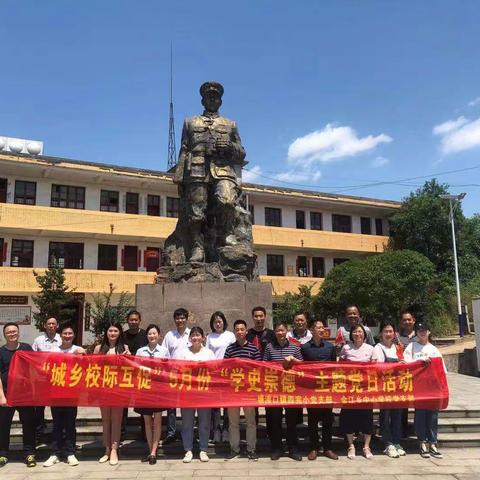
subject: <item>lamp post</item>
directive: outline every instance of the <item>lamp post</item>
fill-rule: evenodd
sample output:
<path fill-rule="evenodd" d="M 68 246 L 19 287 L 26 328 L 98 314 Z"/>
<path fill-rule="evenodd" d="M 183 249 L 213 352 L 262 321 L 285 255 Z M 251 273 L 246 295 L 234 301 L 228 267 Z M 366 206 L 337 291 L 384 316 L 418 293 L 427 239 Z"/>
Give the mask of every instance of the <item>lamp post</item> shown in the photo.
<path fill-rule="evenodd" d="M 465 197 L 466 193 L 462 193 L 458 195 L 447 194 L 441 195 L 440 194 L 440 198 L 445 199 L 449 201 L 449 217 L 451 222 L 452 232 L 453 251 L 454 261 L 454 265 L 456 285 L 457 298 L 458 310 L 458 315 L 459 333 L 460 337 L 464 337 L 464 326 L 460 291 L 460 287 L 458 267 L 458 263 L 456 245 L 456 241 L 454 219 L 454 202 L 459 202 Z"/>

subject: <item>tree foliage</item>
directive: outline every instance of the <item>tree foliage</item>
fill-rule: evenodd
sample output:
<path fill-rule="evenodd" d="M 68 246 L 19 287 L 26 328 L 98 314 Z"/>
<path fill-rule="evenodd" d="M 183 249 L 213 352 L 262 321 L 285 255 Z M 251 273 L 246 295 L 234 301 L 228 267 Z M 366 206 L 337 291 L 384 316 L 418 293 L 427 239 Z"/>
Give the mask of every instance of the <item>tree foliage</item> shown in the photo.
<path fill-rule="evenodd" d="M 34 319 L 37 329 L 42 330 L 45 321 L 51 317 L 55 317 L 60 324 L 71 321 L 76 309 L 71 306 L 75 299 L 72 290 L 65 284 L 65 274 L 63 268 L 57 267 L 49 267 L 44 274 L 40 274 L 34 270 L 33 273 L 37 283 L 40 288 L 40 293 L 31 297 L 39 312 L 33 314 Z"/>
<path fill-rule="evenodd" d="M 124 291 L 120 293 L 117 302 L 112 301 L 115 290 L 115 288 L 111 283 L 109 292 L 104 292 L 93 295 L 93 302 L 90 312 L 92 319 L 90 331 L 95 335 L 96 340 L 99 340 L 103 335 L 106 325 L 112 322 L 116 322 L 123 324 L 126 322 L 127 316 L 134 303 L 134 296 Z"/>
<path fill-rule="evenodd" d="M 363 319 L 370 320 L 398 319 L 401 309 L 409 308 L 419 316 L 426 314 L 432 321 L 449 309 L 448 298 L 452 291 L 450 286 L 441 275 L 436 273 L 434 264 L 423 255 L 417 252 L 405 250 L 403 251 L 390 251 L 370 257 L 348 261 L 334 268 L 327 276 L 322 285 L 314 306 L 315 310 L 325 318 L 330 315 L 339 318 L 348 304 L 355 303 L 360 307 Z"/>
<path fill-rule="evenodd" d="M 298 293 L 286 292 L 281 301 L 274 304 L 273 313 L 273 320 L 274 324 L 279 321 L 285 321 L 291 325 L 294 313 L 301 311 L 313 314 L 315 296 L 312 292 L 315 284 L 310 285 L 300 285 Z"/>

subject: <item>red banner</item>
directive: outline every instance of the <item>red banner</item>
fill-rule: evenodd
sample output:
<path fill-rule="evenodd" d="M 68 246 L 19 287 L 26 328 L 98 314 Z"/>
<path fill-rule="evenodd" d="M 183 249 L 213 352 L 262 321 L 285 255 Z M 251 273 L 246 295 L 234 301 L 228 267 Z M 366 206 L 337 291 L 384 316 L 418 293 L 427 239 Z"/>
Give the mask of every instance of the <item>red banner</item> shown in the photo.
<path fill-rule="evenodd" d="M 10 405 L 21 406 L 33 405 L 64 406 L 116 406 L 169 408 L 178 407 L 294 406 L 313 406 L 355 408 L 393 408 L 408 407 L 443 409 L 448 405 L 448 386 L 441 359 L 435 358 L 427 365 L 419 361 L 412 363 L 361 363 L 305 362 L 285 371 L 280 363 L 236 359 L 202 362 L 165 360 L 119 355 L 74 355 L 18 351 L 13 358 L 9 374 L 7 400 Z"/>

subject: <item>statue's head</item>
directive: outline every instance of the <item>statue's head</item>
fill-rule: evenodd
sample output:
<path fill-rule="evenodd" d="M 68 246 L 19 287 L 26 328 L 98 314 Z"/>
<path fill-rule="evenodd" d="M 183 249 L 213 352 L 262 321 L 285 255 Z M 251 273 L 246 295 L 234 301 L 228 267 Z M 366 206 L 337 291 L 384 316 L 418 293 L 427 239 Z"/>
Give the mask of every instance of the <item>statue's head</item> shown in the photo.
<path fill-rule="evenodd" d="M 200 94 L 202 97 L 202 104 L 208 112 L 217 112 L 220 107 L 222 103 L 222 97 L 224 92 L 224 88 L 219 82 L 210 81 L 202 84 L 200 88 Z"/>

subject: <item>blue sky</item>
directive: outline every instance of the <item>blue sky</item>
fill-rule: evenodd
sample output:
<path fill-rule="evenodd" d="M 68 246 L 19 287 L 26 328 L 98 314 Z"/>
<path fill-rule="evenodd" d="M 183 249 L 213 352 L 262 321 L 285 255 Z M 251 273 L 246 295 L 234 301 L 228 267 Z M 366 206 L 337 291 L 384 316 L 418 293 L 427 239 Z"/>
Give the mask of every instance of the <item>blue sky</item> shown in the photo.
<path fill-rule="evenodd" d="M 204 80 L 215 79 L 225 85 L 222 113 L 237 122 L 249 163 L 246 178 L 255 182 L 398 200 L 423 183 L 425 178 L 449 171 L 437 178 L 452 185 L 452 193 L 467 192 L 463 209 L 468 216 L 480 210 L 480 3 L 476 1 L 357 1 L 278 0 L 165 2 L 156 0 L 128 1 L 0 0 L 0 43 L 2 47 L 0 85 L 0 135 L 42 140 L 46 155 L 156 169 L 166 169 L 168 130 L 170 41 L 174 51 L 174 100 L 178 148 L 183 118 L 201 112 L 198 88 Z"/>

